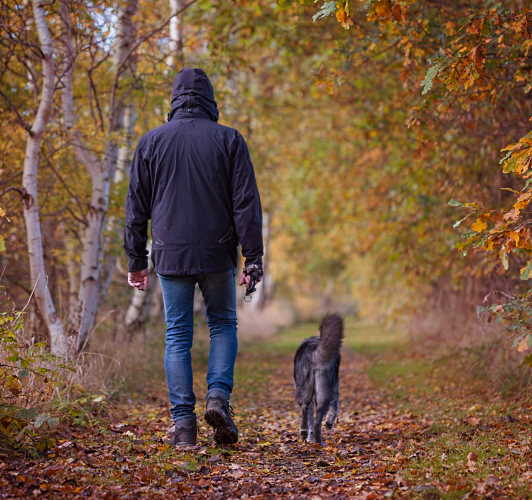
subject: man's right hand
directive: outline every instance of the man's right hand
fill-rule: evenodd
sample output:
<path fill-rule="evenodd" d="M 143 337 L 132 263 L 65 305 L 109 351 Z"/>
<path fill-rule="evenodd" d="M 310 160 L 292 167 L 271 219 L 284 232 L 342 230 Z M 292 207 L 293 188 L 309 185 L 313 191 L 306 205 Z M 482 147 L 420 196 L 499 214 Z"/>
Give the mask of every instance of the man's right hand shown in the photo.
<path fill-rule="evenodd" d="M 253 293 L 255 291 L 255 287 L 261 280 L 263 275 L 262 264 L 251 264 L 245 266 L 244 270 L 239 283 L 241 285 L 245 285 L 247 289 L 246 295 Z"/>
<path fill-rule="evenodd" d="M 148 287 L 149 281 L 148 275 L 148 271 L 149 270 L 145 269 L 140 271 L 130 272 L 128 274 L 128 284 L 133 287 L 141 291 L 145 291 Z"/>
<path fill-rule="evenodd" d="M 250 276 L 245 274 L 246 273 L 242 273 L 240 278 L 239 285 L 241 286 L 245 285 L 246 286 L 250 283 L 251 279 L 251 277 Z"/>

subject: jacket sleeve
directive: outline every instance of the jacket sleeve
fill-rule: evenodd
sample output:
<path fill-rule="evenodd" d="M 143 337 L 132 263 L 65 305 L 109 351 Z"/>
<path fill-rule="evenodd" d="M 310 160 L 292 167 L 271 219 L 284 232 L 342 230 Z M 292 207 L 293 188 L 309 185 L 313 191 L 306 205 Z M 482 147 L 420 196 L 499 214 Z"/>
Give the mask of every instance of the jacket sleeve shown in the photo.
<path fill-rule="evenodd" d="M 262 214 L 260 198 L 253 167 L 247 146 L 243 137 L 237 132 L 233 144 L 232 153 L 232 180 L 231 184 L 233 208 L 233 218 L 237 235 L 242 249 L 242 253 L 245 258 L 245 264 L 261 264 L 263 253 L 262 228 Z"/>
<path fill-rule="evenodd" d="M 126 202 L 126 218 L 124 234 L 124 248 L 129 260 L 127 269 L 131 272 L 143 270 L 148 268 L 148 252 L 146 248 L 148 221 L 151 217 L 151 194 L 152 190 L 150 173 L 148 167 L 148 163 L 145 158 L 146 149 L 144 139 L 141 139 L 134 155 L 130 168 L 130 176 L 128 192 Z"/>

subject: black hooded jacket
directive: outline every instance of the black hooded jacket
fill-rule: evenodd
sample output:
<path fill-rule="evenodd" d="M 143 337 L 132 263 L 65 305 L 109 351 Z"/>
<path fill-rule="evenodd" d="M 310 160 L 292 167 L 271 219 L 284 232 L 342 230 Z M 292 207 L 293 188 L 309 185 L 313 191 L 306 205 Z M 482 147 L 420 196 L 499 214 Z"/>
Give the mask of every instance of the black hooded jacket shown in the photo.
<path fill-rule="evenodd" d="M 246 143 L 238 131 L 217 123 L 218 113 L 212 86 L 206 74 L 200 69 L 185 69 L 178 73 L 174 81 L 171 110 L 168 123 L 150 131 L 140 139 L 130 169 L 130 181 L 126 204 L 126 221 L 124 239 L 124 247 L 129 259 L 129 272 L 147 269 L 147 224 L 151 218 L 152 246 L 152 259 L 157 272 L 166 275 L 190 275 L 228 270 L 236 265 L 238 242 L 247 264 L 260 263 L 263 255 L 261 205 L 253 168 Z"/>

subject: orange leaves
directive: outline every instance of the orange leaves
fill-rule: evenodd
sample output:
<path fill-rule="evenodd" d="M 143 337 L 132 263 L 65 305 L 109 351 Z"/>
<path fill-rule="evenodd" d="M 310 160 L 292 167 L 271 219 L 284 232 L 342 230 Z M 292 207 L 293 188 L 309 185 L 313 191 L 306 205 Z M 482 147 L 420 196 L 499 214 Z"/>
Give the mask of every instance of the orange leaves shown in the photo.
<path fill-rule="evenodd" d="M 467 25 L 466 31 L 468 34 L 473 35 L 480 35 L 481 32 L 484 24 L 484 18 L 479 18 L 474 19 L 468 26 Z"/>
<path fill-rule="evenodd" d="M 476 232 L 483 232 L 487 227 L 487 223 L 483 220 L 480 218 L 479 218 L 472 224 L 471 229 Z"/>
<path fill-rule="evenodd" d="M 517 34 L 527 35 L 527 28 L 528 24 L 526 15 L 527 14 L 517 15 L 514 21 L 509 23 L 509 28 Z"/>
<path fill-rule="evenodd" d="M 347 1 L 343 4 L 337 4 L 336 17 L 337 21 L 341 24 L 344 29 L 349 29 L 353 25 L 353 21 L 349 16 L 349 2 Z"/>
<path fill-rule="evenodd" d="M 380 0 L 374 3 L 373 8 L 368 14 L 367 17 L 368 21 L 377 21 L 381 22 L 390 21 L 394 21 L 398 23 L 405 23 L 407 20 L 406 11 L 406 7 L 398 3 L 393 2 L 390 0 Z"/>
<path fill-rule="evenodd" d="M 388 0 L 381 0 L 376 2 L 374 8 L 375 15 L 380 19 L 390 19 L 392 16 L 392 3 Z"/>
<path fill-rule="evenodd" d="M 471 215 L 476 215 L 476 220 L 471 226 L 471 230 L 478 235 L 469 238 L 463 243 L 462 247 L 472 246 L 489 251 L 497 251 L 504 270 L 509 270 L 509 256 L 513 250 L 519 250 L 524 257 L 532 251 L 532 235 L 528 222 L 529 216 L 527 212 L 532 200 L 532 191 L 528 182 L 521 191 L 505 187 L 505 190 L 513 193 L 517 196 L 510 209 L 491 210 L 483 213 L 477 208 L 473 208 Z M 517 142 L 502 149 L 507 154 L 501 161 L 504 173 L 513 173 L 525 179 L 530 178 L 530 167 L 532 163 L 532 133 L 528 133 Z M 530 274 L 530 262 L 520 269 L 521 279 L 528 279 Z M 451 200 L 450 205 L 466 207 L 462 203 Z M 488 221 L 494 223 L 488 231 Z M 454 227 L 458 227 L 464 218 L 457 222 Z M 523 261 L 522 257 L 520 267 Z"/>
<path fill-rule="evenodd" d="M 532 199 L 532 191 L 527 191 L 529 192 L 522 193 L 514 204 L 512 209 L 504 214 L 503 217 L 504 220 L 510 222 L 516 222 L 521 214 L 521 211 L 527 207 Z"/>
<path fill-rule="evenodd" d="M 6 389 L 13 395 L 18 396 L 22 391 L 22 385 L 18 377 L 17 377 L 13 375 L 9 375 L 5 380 L 5 389 Z"/>
<path fill-rule="evenodd" d="M 507 152 L 506 156 L 501 161 L 504 173 L 513 173 L 526 178 L 530 177 L 529 171 L 532 165 L 532 132 L 530 132 L 519 140 L 519 141 L 502 149 L 501 152 Z"/>
<path fill-rule="evenodd" d="M 484 58 L 482 52 L 482 48 L 480 45 L 476 45 L 470 52 L 470 58 L 473 62 L 475 66 L 477 69 L 481 69 L 483 67 L 484 63 Z"/>

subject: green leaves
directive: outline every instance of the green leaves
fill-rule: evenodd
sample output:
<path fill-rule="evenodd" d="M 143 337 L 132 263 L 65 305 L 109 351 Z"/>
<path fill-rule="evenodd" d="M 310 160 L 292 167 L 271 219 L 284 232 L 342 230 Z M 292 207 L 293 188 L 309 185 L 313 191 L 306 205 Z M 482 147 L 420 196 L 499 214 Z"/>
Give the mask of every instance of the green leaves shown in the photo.
<path fill-rule="evenodd" d="M 321 6 L 319 11 L 315 14 L 314 14 L 312 18 L 313 22 L 315 22 L 320 19 L 327 17 L 334 13 L 336 10 L 336 2 L 334 1 L 325 1 Z"/>
<path fill-rule="evenodd" d="M 458 207 L 462 207 L 465 205 L 461 202 L 453 199 L 450 199 L 448 203 L 449 206 Z"/>
<path fill-rule="evenodd" d="M 530 260 L 525 266 L 520 269 L 520 279 L 523 280 L 527 280 L 532 279 L 532 260 Z"/>
<path fill-rule="evenodd" d="M 432 89 L 434 80 L 438 74 L 444 67 L 444 66 L 441 62 L 437 62 L 437 63 L 430 67 L 427 71 L 425 75 L 424 79 L 422 83 L 422 95 L 425 95 Z"/>

